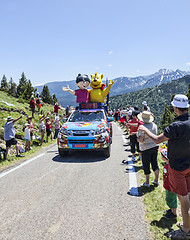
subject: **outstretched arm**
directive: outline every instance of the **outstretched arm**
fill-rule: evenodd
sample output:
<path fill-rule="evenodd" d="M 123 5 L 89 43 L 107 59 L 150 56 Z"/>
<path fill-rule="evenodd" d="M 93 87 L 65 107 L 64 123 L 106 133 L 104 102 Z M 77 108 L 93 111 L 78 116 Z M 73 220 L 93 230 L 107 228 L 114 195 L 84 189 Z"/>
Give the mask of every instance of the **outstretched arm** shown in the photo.
<path fill-rule="evenodd" d="M 109 84 L 108 85 L 103 91 L 103 97 L 105 98 L 108 94 L 110 90 L 112 85 L 114 84 L 114 80 L 109 80 Z"/>
<path fill-rule="evenodd" d="M 149 131 L 145 126 L 141 125 L 140 125 L 138 129 L 139 130 L 144 131 L 147 135 L 154 143 L 158 144 L 162 142 L 166 141 L 169 139 L 163 134 L 165 133 L 162 133 L 159 135 L 158 136 Z"/>
<path fill-rule="evenodd" d="M 69 88 L 69 85 L 66 86 L 68 87 L 62 87 L 63 92 L 64 91 L 67 91 L 73 95 L 75 95 L 75 91 Z"/>

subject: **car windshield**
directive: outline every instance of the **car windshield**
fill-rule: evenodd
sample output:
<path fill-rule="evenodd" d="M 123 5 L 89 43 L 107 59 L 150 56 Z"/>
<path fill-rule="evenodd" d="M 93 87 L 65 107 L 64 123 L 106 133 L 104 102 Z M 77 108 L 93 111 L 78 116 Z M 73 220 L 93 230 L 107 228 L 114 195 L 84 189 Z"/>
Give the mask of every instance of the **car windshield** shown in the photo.
<path fill-rule="evenodd" d="M 87 122 L 100 121 L 105 119 L 103 111 L 92 111 L 94 112 L 86 111 L 76 111 L 78 110 L 74 111 L 72 115 L 70 117 L 68 121 L 71 122 Z"/>

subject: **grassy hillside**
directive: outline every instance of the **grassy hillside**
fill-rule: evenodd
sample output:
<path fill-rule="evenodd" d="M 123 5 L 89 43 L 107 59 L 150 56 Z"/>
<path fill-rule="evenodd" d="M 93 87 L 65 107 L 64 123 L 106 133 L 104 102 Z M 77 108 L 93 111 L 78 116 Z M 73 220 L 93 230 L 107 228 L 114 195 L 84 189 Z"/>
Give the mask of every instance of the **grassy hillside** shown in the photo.
<path fill-rule="evenodd" d="M 140 111 L 142 108 L 142 103 L 144 100 L 147 101 L 149 107 L 150 107 L 151 111 L 155 116 L 155 121 L 158 125 L 159 124 L 162 117 L 163 111 L 164 113 L 165 104 L 170 104 L 170 101 L 173 94 L 187 94 L 188 89 L 190 82 L 190 75 L 189 75 L 180 79 L 174 80 L 170 82 L 151 88 L 144 89 L 139 91 L 129 93 L 115 96 L 114 97 L 110 97 L 110 105 L 111 109 L 116 109 L 126 107 L 126 105 L 134 106 L 138 105 Z"/>
<path fill-rule="evenodd" d="M 24 146 L 24 136 L 23 127 L 26 122 L 27 115 L 31 117 L 32 113 L 29 106 L 29 101 L 27 101 L 19 100 L 19 98 L 15 98 L 7 94 L 6 92 L 0 91 L 0 120 L 1 118 L 0 125 L 0 146 L 5 149 L 5 142 L 3 138 L 4 136 L 4 125 L 6 122 L 7 117 L 11 115 L 14 119 L 18 118 L 21 114 L 23 114 L 23 118 L 19 120 L 19 121 L 15 123 L 16 137 L 20 144 Z M 54 106 L 48 104 L 44 104 L 41 109 L 42 110 L 42 114 L 45 115 L 49 112 L 51 113 L 50 115 L 50 119 L 54 118 Z M 38 132 L 39 117 L 39 113 L 36 112 L 33 119 L 34 129 L 36 129 L 36 132 L 34 132 L 34 135 L 40 135 Z M 16 159 L 15 154 L 15 147 L 13 146 L 12 145 L 10 153 L 8 157 L 9 160 L 13 161 Z M 63 109 L 60 113 L 60 115 L 64 113 Z M 33 146 L 33 152 L 37 149 Z M 0 163 L 0 168 L 2 164 L 3 163 Z M 49 143 L 51 143 L 51 140 L 49 140 Z M 54 129 L 53 126 L 52 129 Z"/>

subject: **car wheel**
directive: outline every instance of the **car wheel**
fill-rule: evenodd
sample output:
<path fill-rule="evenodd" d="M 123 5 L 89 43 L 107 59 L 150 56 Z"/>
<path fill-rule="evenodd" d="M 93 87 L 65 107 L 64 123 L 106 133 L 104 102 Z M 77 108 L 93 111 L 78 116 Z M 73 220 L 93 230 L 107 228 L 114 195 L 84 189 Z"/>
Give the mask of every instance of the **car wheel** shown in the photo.
<path fill-rule="evenodd" d="M 108 146 L 108 147 L 103 150 L 103 156 L 108 157 L 110 157 L 111 149 L 111 145 Z"/>
<path fill-rule="evenodd" d="M 59 154 L 61 157 L 66 157 L 68 155 L 69 151 L 67 150 L 61 149 L 63 148 L 58 148 Z"/>

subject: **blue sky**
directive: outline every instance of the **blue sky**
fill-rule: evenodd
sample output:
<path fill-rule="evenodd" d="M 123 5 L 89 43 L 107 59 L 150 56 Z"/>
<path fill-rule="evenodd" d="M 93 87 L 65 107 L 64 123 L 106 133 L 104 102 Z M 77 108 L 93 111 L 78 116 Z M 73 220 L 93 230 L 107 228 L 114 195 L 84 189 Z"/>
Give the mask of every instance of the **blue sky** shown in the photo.
<path fill-rule="evenodd" d="M 152 74 L 161 68 L 177 69 L 190 71 L 190 21 L 189 16 L 190 4 L 190 0 L 98 0 L 94 1 L 84 0 L 10 0 L 6 1 L 1 1 L 0 6 L 1 11 L 0 18 L 0 29 L 1 33 L 0 42 L 0 79 L 5 75 L 8 81 L 11 76 L 17 84 L 22 72 L 24 72 L 28 80 L 29 78 L 34 86 L 54 81 L 59 81 L 74 80 L 78 73 L 94 74 L 96 72 L 104 74 L 104 78 L 113 79 L 117 77 L 124 76 L 130 77 L 135 76 Z"/>

